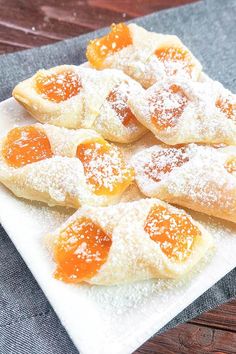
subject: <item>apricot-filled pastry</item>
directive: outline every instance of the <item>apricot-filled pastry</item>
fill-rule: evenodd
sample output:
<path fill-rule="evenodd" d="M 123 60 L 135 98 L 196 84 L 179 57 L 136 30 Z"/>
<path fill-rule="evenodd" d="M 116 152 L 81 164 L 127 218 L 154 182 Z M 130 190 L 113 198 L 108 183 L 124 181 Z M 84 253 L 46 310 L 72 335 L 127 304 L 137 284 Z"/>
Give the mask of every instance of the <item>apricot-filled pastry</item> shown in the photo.
<path fill-rule="evenodd" d="M 18 84 L 13 91 L 14 98 L 27 109 L 32 116 L 42 123 L 46 123 L 67 128 L 86 128 L 95 130 L 108 140 L 124 143 L 128 143 L 136 140 L 145 133 L 146 129 L 139 123 L 127 104 L 130 94 L 138 96 L 142 86 L 136 82 L 119 70 L 108 69 L 103 71 L 99 71 L 81 66 L 64 65 L 52 68 L 48 70 L 40 70 L 32 77 Z"/>
<path fill-rule="evenodd" d="M 154 146 L 137 153 L 132 159 L 131 162 L 135 169 L 136 181 L 143 194 L 150 197 L 157 197 L 163 200 L 201 212 L 224 219 L 236 222 L 236 147 L 232 146 L 219 148 L 207 146 L 200 146 L 195 144 L 191 144 L 183 147 L 174 147 Z"/>
<path fill-rule="evenodd" d="M 123 203 L 107 207 L 99 207 L 83 206 L 57 230 L 46 237 L 46 243 L 52 255 L 56 265 L 54 276 L 58 279 L 68 283 L 75 283 L 86 282 L 91 284 L 108 285 L 154 278 L 177 278 L 189 271 L 195 264 L 199 262 L 213 244 L 211 237 L 202 225 L 192 219 L 187 213 L 157 199 L 143 199 L 133 202 Z"/>
<path fill-rule="evenodd" d="M 227 145 L 236 145 L 236 96 L 226 89 L 218 82 L 207 78 L 200 82 L 195 82 L 183 79 L 173 79 L 169 78 L 154 85 L 147 90 L 143 90 L 142 94 L 138 97 L 134 96 L 129 100 L 129 105 L 140 122 L 153 132 L 156 137 L 167 144 L 172 145 L 195 142 L 201 143 L 214 144 L 223 143 Z"/>
<path fill-rule="evenodd" d="M 127 165 L 119 148 L 107 142 L 97 133 L 91 130 L 82 129 L 74 131 L 49 125 L 34 124 L 34 125 L 17 127 L 8 132 L 7 136 L 0 141 L 0 181 L 13 192 L 16 196 L 44 202 L 50 205 L 59 205 L 77 208 L 82 204 L 105 205 L 117 202 L 125 189 L 133 182 L 133 169 Z"/>
<path fill-rule="evenodd" d="M 177 36 L 160 34 L 148 31 L 134 24 L 128 24 L 121 23 L 116 25 L 114 23 L 111 27 L 111 30 L 106 36 L 90 41 L 87 48 L 87 58 L 91 66 L 98 69 L 111 68 L 121 69 L 128 75 L 142 84 L 143 87 L 148 88 L 156 82 L 170 76 L 179 76 L 194 80 L 198 79 L 201 72 L 201 65 L 186 46 L 185 46 Z"/>

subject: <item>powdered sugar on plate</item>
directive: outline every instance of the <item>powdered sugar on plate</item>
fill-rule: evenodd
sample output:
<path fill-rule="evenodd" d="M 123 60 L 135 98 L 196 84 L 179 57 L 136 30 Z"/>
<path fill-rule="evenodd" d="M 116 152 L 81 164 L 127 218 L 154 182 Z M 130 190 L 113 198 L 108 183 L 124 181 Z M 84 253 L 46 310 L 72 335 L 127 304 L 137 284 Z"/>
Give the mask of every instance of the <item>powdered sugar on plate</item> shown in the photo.
<path fill-rule="evenodd" d="M 235 267 L 236 237 L 236 225 L 211 218 L 198 213 L 191 213 L 195 219 L 203 223 L 206 228 L 213 234 L 216 242 L 216 252 L 195 269 L 191 276 L 179 281 L 161 280 L 141 282 L 122 286 L 108 287 L 86 286 L 88 285 L 72 286 L 53 279 L 52 274 L 54 266 L 49 254 L 43 245 L 43 236 L 57 227 L 73 213 L 72 209 L 51 208 L 39 203 L 30 203 L 16 198 L 1 185 L 0 190 L 0 220 L 48 298 L 79 351 L 84 354 L 123 354 L 132 352 L 146 340 L 227 273 Z M 2 135 L 16 124 L 27 124 L 33 120 L 11 99 L 3 103 L 0 113 L 0 126 Z M 136 144 L 132 149 L 126 147 L 128 157 L 134 149 L 139 150 L 150 145 L 150 139 L 157 140 L 148 133 L 146 138 L 142 138 L 140 145 Z M 140 198 L 134 185 L 122 198 Z M 16 119 L 9 120 L 9 114 Z"/>

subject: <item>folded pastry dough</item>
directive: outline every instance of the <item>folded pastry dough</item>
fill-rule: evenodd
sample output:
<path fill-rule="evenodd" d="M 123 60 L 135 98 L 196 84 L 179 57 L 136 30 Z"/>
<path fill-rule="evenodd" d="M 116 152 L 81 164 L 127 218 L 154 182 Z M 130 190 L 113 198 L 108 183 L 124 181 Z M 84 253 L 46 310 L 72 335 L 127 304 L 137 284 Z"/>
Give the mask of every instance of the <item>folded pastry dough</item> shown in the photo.
<path fill-rule="evenodd" d="M 212 238 L 205 229 L 185 212 L 156 199 L 142 199 L 134 202 L 122 203 L 108 207 L 97 207 L 83 206 L 57 230 L 46 237 L 46 244 L 51 252 L 56 265 L 55 277 L 68 283 L 78 283 L 84 281 L 91 284 L 108 285 L 154 278 L 177 278 L 191 269 L 203 256 L 212 245 Z"/>
<path fill-rule="evenodd" d="M 170 78 L 164 81 L 157 83 L 145 91 L 145 89 L 139 97 L 134 96 L 130 98 L 129 105 L 133 112 L 142 124 L 152 131 L 157 138 L 167 144 L 171 145 L 194 142 L 212 144 L 217 144 L 221 143 L 229 145 L 236 145 L 236 96 L 226 89 L 218 82 L 205 77 L 202 82 L 195 82 L 181 78 L 175 79 Z"/>
<path fill-rule="evenodd" d="M 88 45 L 86 54 L 91 66 L 99 69 L 110 68 L 122 69 L 129 76 L 141 83 L 143 87 L 148 88 L 156 82 L 160 81 L 169 76 L 179 76 L 189 78 L 193 80 L 197 80 L 201 71 L 201 65 L 188 49 L 180 40 L 177 36 L 160 34 L 148 31 L 143 28 L 133 24 L 128 25 L 122 23 L 111 26 L 111 32 L 105 36 L 91 41 Z"/>
<path fill-rule="evenodd" d="M 126 188 L 133 182 L 133 170 L 126 163 L 119 148 L 106 142 L 99 134 L 91 130 L 82 129 L 74 131 L 49 125 L 36 124 L 12 129 L 0 143 L 0 181 L 13 192 L 16 196 L 44 202 L 50 205 L 59 205 L 77 208 L 82 204 L 105 205 L 117 202 Z"/>
<path fill-rule="evenodd" d="M 136 181 L 143 194 L 150 197 L 157 197 L 163 200 L 198 211 L 224 219 L 236 222 L 236 147 L 231 146 L 218 148 L 206 146 L 199 146 L 195 144 L 191 144 L 184 147 L 177 148 L 173 147 L 154 146 L 137 153 L 132 159 L 131 163 L 135 169 Z"/>
<path fill-rule="evenodd" d="M 20 83 L 14 88 L 13 93 L 14 98 L 27 109 L 28 112 L 40 122 L 47 123 L 66 128 L 85 128 L 92 129 L 102 134 L 104 138 L 113 141 L 124 143 L 128 143 L 136 140 L 145 133 L 146 129 L 138 122 L 133 114 L 128 107 L 127 102 L 130 94 L 138 95 L 141 89 L 140 85 L 122 72 L 118 70 L 109 69 L 100 71 L 82 66 L 63 65 L 46 70 L 40 70 L 32 77 Z"/>

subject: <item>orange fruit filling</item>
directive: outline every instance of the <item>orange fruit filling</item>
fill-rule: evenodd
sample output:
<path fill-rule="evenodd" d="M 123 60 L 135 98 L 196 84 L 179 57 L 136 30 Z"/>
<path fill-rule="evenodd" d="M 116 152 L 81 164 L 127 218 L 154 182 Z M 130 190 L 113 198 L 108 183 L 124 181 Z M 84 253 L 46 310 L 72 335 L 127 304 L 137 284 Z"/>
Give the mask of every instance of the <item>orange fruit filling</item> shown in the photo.
<path fill-rule="evenodd" d="M 169 148 L 167 149 L 161 150 L 153 153 L 151 157 L 151 159 L 144 167 L 144 173 L 150 178 L 156 182 L 162 181 L 161 180 L 163 176 L 164 175 L 169 173 L 175 168 L 180 167 L 185 163 L 189 161 L 189 158 L 185 151 L 186 151 L 185 148 Z"/>
<path fill-rule="evenodd" d="M 77 149 L 77 156 L 83 164 L 85 174 L 87 182 L 92 188 L 93 192 L 98 195 L 113 195 L 121 193 L 132 181 L 134 177 L 133 169 L 127 167 L 122 155 L 119 149 L 113 145 L 107 143 L 103 138 L 98 139 L 80 144 Z"/>
<path fill-rule="evenodd" d="M 104 61 L 107 57 L 127 46 L 132 44 L 132 39 L 127 25 L 123 23 L 113 24 L 112 23 L 111 30 L 108 34 L 103 37 L 90 41 L 87 48 L 86 54 L 87 58 L 91 65 L 92 65 L 96 68 L 101 68 Z"/>
<path fill-rule="evenodd" d="M 76 283 L 87 280 L 95 276 L 101 267 L 107 260 L 112 242 L 110 235 L 106 234 L 102 228 L 87 217 L 83 217 L 77 220 L 76 220 L 68 226 L 61 232 L 54 249 L 54 259 L 57 265 L 57 268 L 55 272 L 55 278 L 62 280 L 68 283 Z"/>
<path fill-rule="evenodd" d="M 108 102 L 110 102 L 112 108 L 114 109 L 122 123 L 125 127 L 127 127 L 138 124 L 136 118 L 128 106 L 127 102 L 128 100 L 128 94 L 129 94 L 128 90 L 121 89 L 122 88 L 117 87 L 112 90 L 109 94 L 107 98 Z M 127 88 L 128 89 L 128 85 Z"/>
<path fill-rule="evenodd" d="M 174 127 L 178 122 L 178 120 L 181 116 L 188 102 L 188 99 L 181 87 L 177 85 L 173 84 L 168 89 L 164 89 L 153 94 L 149 99 L 150 107 L 152 114 L 151 121 L 158 130 L 163 130 Z"/>
<path fill-rule="evenodd" d="M 229 173 L 235 173 L 236 171 L 236 158 L 232 158 L 227 161 L 226 162 L 224 166 Z"/>
<path fill-rule="evenodd" d="M 2 154 L 5 160 L 9 166 L 17 168 L 42 160 L 49 158 L 51 158 L 53 154 L 51 148 L 50 143 L 45 133 L 33 126 L 25 126 L 21 127 L 15 128 L 8 133 L 6 138 L 3 144 L 2 150 Z"/>
<path fill-rule="evenodd" d="M 165 69 L 167 74 L 171 75 L 175 75 L 179 71 L 183 71 L 191 76 L 191 68 L 192 70 L 191 58 L 189 52 L 181 48 L 175 47 L 161 47 L 163 48 L 158 48 L 155 52 L 155 54 L 160 61 L 163 62 Z"/>
<path fill-rule="evenodd" d="M 151 239 L 159 244 L 162 251 L 169 259 L 179 262 L 184 261 L 189 257 L 192 251 L 195 239 L 200 235 L 200 231 L 197 227 L 193 225 L 189 218 L 186 214 L 170 212 L 165 206 L 157 205 L 152 207 L 149 213 L 145 222 L 144 229 L 149 235 Z"/>
<path fill-rule="evenodd" d="M 229 99 L 227 99 L 219 98 L 216 102 L 216 107 L 220 109 L 227 117 L 227 118 L 231 119 L 235 119 L 236 121 L 236 102 L 235 104 L 231 103 Z"/>
<path fill-rule="evenodd" d="M 35 83 L 36 91 L 41 95 L 48 100 L 53 102 L 58 103 L 65 101 L 75 96 L 79 93 L 82 86 L 81 85 L 78 75 L 74 71 L 70 70 L 58 72 L 57 73 L 51 74 L 40 72 L 37 74 Z"/>

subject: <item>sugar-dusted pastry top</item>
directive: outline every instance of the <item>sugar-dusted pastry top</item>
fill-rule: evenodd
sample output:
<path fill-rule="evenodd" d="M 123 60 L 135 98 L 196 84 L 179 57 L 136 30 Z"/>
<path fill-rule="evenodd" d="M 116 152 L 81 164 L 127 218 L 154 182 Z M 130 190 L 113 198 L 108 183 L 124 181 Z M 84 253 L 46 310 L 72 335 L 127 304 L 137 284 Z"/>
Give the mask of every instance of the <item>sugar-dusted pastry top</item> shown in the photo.
<path fill-rule="evenodd" d="M 46 237 L 46 242 L 51 252 L 56 265 L 56 269 L 54 274 L 57 279 L 70 283 L 87 282 L 91 284 L 108 285 L 153 278 L 176 278 L 190 270 L 202 257 L 212 245 L 212 239 L 205 229 L 185 212 L 156 199 L 142 199 L 136 202 L 122 203 L 108 207 L 95 207 L 83 206 L 57 230 Z"/>
<path fill-rule="evenodd" d="M 13 91 L 13 96 L 41 124 L 13 128 L 0 142 L 0 181 L 18 197 L 45 202 L 51 206 L 58 205 L 80 209 L 56 231 L 47 236 L 46 242 L 55 263 L 55 278 L 71 284 L 83 282 L 101 285 L 111 285 L 154 278 L 177 278 L 189 271 L 199 262 L 213 244 L 212 239 L 206 230 L 187 213 L 166 203 L 173 203 L 228 220 L 236 222 L 236 148 L 232 146 L 222 148 L 222 144 L 236 145 L 236 97 L 219 83 L 210 79 L 202 73 L 202 66 L 178 37 L 150 32 L 134 24 L 127 25 L 122 23 L 113 26 L 108 34 L 89 43 L 87 49 L 88 66 L 61 65 L 47 70 L 40 70 L 32 77 L 18 84 Z M 172 146 L 156 145 L 145 149 L 153 143 L 154 136 L 160 141 Z M 122 154 L 123 150 L 127 159 L 138 149 L 129 166 Z M 105 139 L 128 145 L 121 147 L 108 143 Z M 133 183 L 135 178 L 137 183 L 127 192 L 121 200 L 123 192 Z M 136 141 L 149 130 L 149 134 L 135 144 L 128 144 Z M 195 143 L 221 146 L 201 146 Z M 151 198 L 137 200 L 144 195 Z"/>
<path fill-rule="evenodd" d="M 107 142 L 96 132 L 88 129 L 70 130 L 49 125 L 34 124 L 36 125 L 13 128 L 0 143 L 0 181 L 18 196 L 28 199 L 42 201 L 52 205 L 62 205 L 78 208 L 81 204 L 106 205 L 116 202 L 127 187 L 133 182 L 133 170 L 127 165 L 119 148 Z"/>
<path fill-rule="evenodd" d="M 227 147 L 221 147 L 199 146 L 195 144 L 192 144 L 182 147 L 153 146 L 138 153 L 132 158 L 131 163 L 135 170 L 135 176 L 137 184 L 144 195 L 151 197 L 157 197 L 163 200 L 183 206 L 231 221 L 236 222 L 236 147 L 231 146 Z"/>
<path fill-rule="evenodd" d="M 156 82 L 170 76 L 179 76 L 194 80 L 197 80 L 201 71 L 201 65 L 186 46 L 185 47 L 178 37 L 173 35 L 167 35 L 150 32 L 135 24 L 128 24 L 121 23 L 119 24 L 113 24 L 109 33 L 103 37 L 91 41 L 88 45 L 86 55 L 91 66 L 99 69 L 110 68 L 122 69 L 129 76 L 141 83 L 143 87 L 148 88 Z"/>
<path fill-rule="evenodd" d="M 236 145 L 236 96 L 226 89 L 218 82 L 210 79 L 204 76 L 202 81 L 196 82 L 180 78 L 176 79 L 170 78 L 155 84 L 147 90 L 143 90 L 142 94 L 138 97 L 132 96 L 128 104 L 141 123 L 154 133 L 157 138 L 167 144 L 172 145 L 195 142 L 210 144 L 216 144 L 223 143 L 229 145 Z"/>
<path fill-rule="evenodd" d="M 100 71 L 82 66 L 64 65 L 45 70 L 40 70 L 32 77 L 20 83 L 14 88 L 13 93 L 14 98 L 21 104 L 39 121 L 43 123 L 47 123 L 67 128 L 84 128 L 93 129 L 104 136 L 103 137 L 112 141 L 127 143 L 136 140 L 145 133 L 146 129 L 139 123 L 127 104 L 130 94 L 138 96 L 141 89 L 141 86 L 121 71 L 113 69 L 109 69 Z"/>

